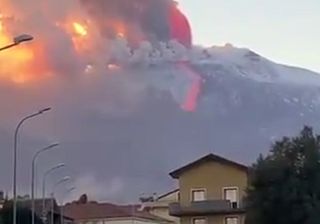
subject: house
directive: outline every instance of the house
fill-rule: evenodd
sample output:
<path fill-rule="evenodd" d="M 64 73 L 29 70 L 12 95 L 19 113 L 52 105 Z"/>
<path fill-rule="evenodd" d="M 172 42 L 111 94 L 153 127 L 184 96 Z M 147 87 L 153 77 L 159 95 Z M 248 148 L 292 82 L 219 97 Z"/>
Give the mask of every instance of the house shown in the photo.
<path fill-rule="evenodd" d="M 171 221 L 176 224 L 180 223 L 178 217 L 170 216 L 169 213 L 169 204 L 171 203 L 178 202 L 179 200 L 179 188 L 174 190 L 166 193 L 154 198 L 151 199 L 153 200 L 147 200 L 142 203 L 141 210 L 149 212 L 149 213 L 154 215 Z"/>
<path fill-rule="evenodd" d="M 245 212 L 243 200 L 244 199 L 248 178 L 248 167 L 241 164 L 213 154 L 208 155 L 182 167 L 170 173 L 171 177 L 178 180 L 179 184 L 180 197 L 178 202 L 171 203 L 169 207 L 169 214 L 180 218 L 181 224 L 243 224 L 245 219 Z"/>
<path fill-rule="evenodd" d="M 66 204 L 63 209 L 65 215 L 74 219 L 74 224 L 129 224 L 133 223 L 146 224 L 171 224 L 171 222 L 160 217 L 156 216 L 144 211 L 139 210 L 140 205 L 117 205 L 109 203 L 100 203 L 92 201 L 83 200 L 79 200 L 71 203 Z"/>

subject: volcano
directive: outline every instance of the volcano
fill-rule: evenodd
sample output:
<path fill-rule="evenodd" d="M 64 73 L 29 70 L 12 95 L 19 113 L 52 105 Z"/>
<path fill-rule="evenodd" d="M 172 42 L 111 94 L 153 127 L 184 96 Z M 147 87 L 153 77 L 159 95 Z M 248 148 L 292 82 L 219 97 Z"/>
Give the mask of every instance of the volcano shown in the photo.
<path fill-rule="evenodd" d="M 0 128 L 1 158 L 11 158 L 12 136 L 13 129 L 21 118 L 43 107 L 51 106 L 54 110 L 24 126 L 21 136 L 19 171 L 19 182 L 28 187 L 30 162 L 36 149 L 57 140 L 65 150 L 42 157 L 38 165 L 39 172 L 62 161 L 68 164 L 75 180 L 76 194 L 88 193 L 91 198 L 124 202 L 137 198 L 142 193 L 162 192 L 175 187 L 168 175 L 171 170 L 210 152 L 216 153 L 237 161 L 250 164 L 261 153 L 267 152 L 272 142 L 285 135 L 295 134 L 305 125 L 311 125 L 319 132 L 320 118 L 320 74 L 299 68 L 278 64 L 248 49 L 238 48 L 231 45 L 207 48 L 193 46 L 190 25 L 182 12 L 170 1 L 144 0 L 88 0 L 70 1 L 62 7 L 59 1 L 40 1 L 36 4 L 0 0 L 5 9 L 0 16 L 0 45 L 8 44 L 14 34 L 24 28 L 36 36 L 36 41 L 0 53 L 0 65 Z M 10 190 L 11 177 L 7 173 L 12 164 L 10 159 L 3 159 L 0 163 L 0 186 Z M 12 14 L 11 9 L 18 12 Z"/>
<path fill-rule="evenodd" d="M 320 74 L 300 68 L 277 64 L 248 49 L 242 49 L 228 45 L 223 47 L 213 47 L 202 52 L 194 51 L 190 63 L 201 75 L 203 83 L 201 92 L 199 96 L 197 109 L 192 113 L 186 113 L 173 106 L 171 101 L 162 90 L 171 91 L 175 98 L 179 99 L 181 92 L 186 84 L 184 79 L 180 80 L 177 73 L 171 73 L 170 69 L 162 65 L 158 68 L 160 73 L 164 74 L 160 79 L 158 75 L 154 80 L 154 88 L 150 90 L 149 96 L 139 113 L 127 120 L 132 131 L 136 130 L 134 136 L 128 136 L 126 146 L 130 147 L 129 153 L 132 162 L 125 160 L 122 153 L 117 154 L 116 160 L 127 164 L 120 168 L 122 174 L 126 176 L 129 169 L 131 174 L 135 173 L 137 179 L 141 178 L 149 183 L 143 186 L 137 181 L 135 193 L 154 191 L 166 191 L 172 183 L 167 173 L 171 170 L 210 152 L 216 153 L 249 164 L 257 158 L 260 153 L 266 153 L 273 142 L 285 135 L 294 135 L 305 125 L 312 125 L 316 130 L 320 131 Z M 148 166 L 148 173 L 144 170 Z"/>
<path fill-rule="evenodd" d="M 50 105 L 57 110 L 53 121 L 54 135 L 67 149 L 63 157 L 75 171 L 78 193 L 85 192 L 101 200 L 112 200 L 122 202 L 135 199 L 142 192 L 161 192 L 171 188 L 173 184 L 167 174 L 171 170 L 210 152 L 216 153 L 241 162 L 250 164 L 261 153 L 267 152 L 272 142 L 283 136 L 296 134 L 305 125 L 312 125 L 318 132 L 320 124 L 320 74 L 303 69 L 275 63 L 250 50 L 228 46 L 206 49 L 193 48 L 189 55 L 188 63 L 201 75 L 202 88 L 199 94 L 197 108 L 191 113 L 181 109 L 179 105 L 184 102 L 185 93 L 193 82 L 170 62 L 132 65 L 129 76 L 115 75 L 97 78 L 90 77 L 90 81 L 63 85 L 68 87 L 68 95 L 59 87 L 43 84 L 51 95 L 45 96 L 42 86 L 22 89 L 1 88 L 0 103 L 5 104 L 8 93 L 14 101 L 20 104 L 20 110 L 31 111 L 38 105 Z M 44 144 L 42 140 L 37 138 L 41 134 L 36 135 L 23 140 L 30 150 Z M 2 124 L 0 128 L 2 146 L 9 149 L 11 142 L 10 134 Z M 3 108 L 2 117 L 10 118 L 13 111 Z M 27 160 L 32 153 L 28 150 L 21 150 L 21 156 Z M 33 128 L 28 125 L 29 136 Z M 121 97 L 124 92 L 128 92 L 125 98 Z M 26 172 L 24 180 L 28 183 Z"/>

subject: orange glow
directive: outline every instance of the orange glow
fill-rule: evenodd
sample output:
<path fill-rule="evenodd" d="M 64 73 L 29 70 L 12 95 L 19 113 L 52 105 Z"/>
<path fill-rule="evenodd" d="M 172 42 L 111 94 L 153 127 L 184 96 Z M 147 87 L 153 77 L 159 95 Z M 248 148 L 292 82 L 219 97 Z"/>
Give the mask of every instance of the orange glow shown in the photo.
<path fill-rule="evenodd" d="M 74 30 L 75 33 L 81 36 L 86 36 L 88 34 L 87 30 L 85 26 L 77 22 L 73 22 L 73 26 Z"/>
<path fill-rule="evenodd" d="M 23 83 L 34 78 L 34 73 L 36 69 L 38 70 L 38 67 L 34 66 L 33 62 L 35 61 L 35 46 L 29 43 L 25 43 L 8 49 L 7 49 L 0 52 L 0 79 L 10 80 L 16 83 Z M 0 21 L 0 47 L 4 47 L 8 45 L 12 44 L 12 40 L 11 35 L 7 31 L 4 23 Z"/>
<path fill-rule="evenodd" d="M 127 29 L 126 25 L 120 22 L 115 22 L 114 24 L 114 28 L 116 32 L 118 37 L 123 38 L 125 38 L 127 35 Z"/>
<path fill-rule="evenodd" d="M 120 65 L 110 63 L 110 64 L 107 65 L 107 68 L 110 70 L 118 70 L 122 68 L 119 66 Z"/>
<path fill-rule="evenodd" d="M 185 71 L 188 76 L 192 79 L 192 83 L 186 94 L 186 96 L 184 101 L 181 106 L 182 109 L 188 112 L 193 112 L 196 110 L 198 102 L 198 99 L 201 91 L 202 85 L 201 87 L 201 82 L 200 75 L 187 63 L 183 63 L 183 62 L 177 64 L 178 68 Z"/>
<path fill-rule="evenodd" d="M 88 50 L 91 41 L 90 40 L 89 30 L 88 25 L 87 23 L 83 23 L 70 18 L 65 22 L 61 24 L 57 24 L 57 26 L 62 28 L 63 29 L 69 34 L 72 41 L 75 49 L 78 53 L 82 53 Z"/>
<path fill-rule="evenodd" d="M 119 32 L 117 35 L 119 36 L 117 37 L 124 38 L 125 37 L 124 33 Z"/>

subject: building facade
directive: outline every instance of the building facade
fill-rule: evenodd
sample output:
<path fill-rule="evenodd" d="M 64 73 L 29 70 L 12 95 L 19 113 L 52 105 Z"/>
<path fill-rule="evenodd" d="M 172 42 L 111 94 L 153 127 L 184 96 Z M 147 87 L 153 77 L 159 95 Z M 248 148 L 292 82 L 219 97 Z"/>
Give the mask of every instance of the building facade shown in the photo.
<path fill-rule="evenodd" d="M 218 224 L 244 224 L 245 218 L 245 212 L 243 200 L 247 186 L 248 176 L 248 168 L 241 164 L 234 162 L 213 154 L 210 154 L 202 158 L 170 173 L 171 177 L 177 179 L 179 183 L 179 189 L 180 193 L 179 202 L 171 203 L 169 207 L 169 214 L 180 218 L 181 224 L 207 224 L 211 223 Z"/>
<path fill-rule="evenodd" d="M 142 210 L 146 211 L 153 215 L 157 216 L 170 221 L 173 223 L 177 224 L 181 223 L 179 217 L 171 216 L 169 213 L 169 205 L 172 203 L 178 202 L 180 193 L 179 194 L 179 189 L 175 189 L 175 190 L 168 192 L 157 197 L 149 201 L 143 202 L 141 207 L 141 211 Z"/>

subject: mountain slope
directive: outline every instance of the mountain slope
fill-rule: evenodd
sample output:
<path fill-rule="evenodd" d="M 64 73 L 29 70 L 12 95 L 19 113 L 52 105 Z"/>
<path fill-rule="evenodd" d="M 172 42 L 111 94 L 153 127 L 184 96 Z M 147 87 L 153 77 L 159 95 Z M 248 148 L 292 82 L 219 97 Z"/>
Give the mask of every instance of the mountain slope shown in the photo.
<path fill-rule="evenodd" d="M 194 58 L 192 62 L 199 65 L 203 66 L 207 65 L 211 72 L 216 74 L 222 72 L 221 70 L 234 75 L 255 80 L 259 82 L 291 84 L 301 85 L 320 86 L 320 74 L 303 69 L 279 64 L 277 64 L 263 57 L 248 49 L 235 48 L 227 44 L 225 47 L 213 47 L 205 50 L 205 53 L 203 53 Z"/>
<path fill-rule="evenodd" d="M 29 168 L 34 150 L 57 139 L 65 149 L 43 157 L 39 162 L 39 170 L 45 170 L 51 165 L 64 161 L 73 171 L 77 188 L 75 194 L 86 193 L 101 200 L 124 201 L 135 199 L 142 193 L 162 192 L 175 187 L 175 182 L 167 175 L 170 171 L 205 154 L 212 152 L 249 164 L 256 159 L 259 154 L 267 152 L 272 142 L 285 135 L 296 134 L 305 124 L 314 126 L 318 131 L 320 123 L 320 91 L 318 73 L 277 64 L 247 49 L 240 49 L 229 46 L 217 47 L 207 49 L 195 48 L 190 51 L 175 49 L 176 53 L 182 56 L 179 60 L 190 64 L 202 81 L 202 85 L 196 110 L 192 112 L 183 111 L 180 106 L 195 78 L 185 74 L 172 60 L 178 58 L 170 51 L 167 58 L 163 57 L 156 60 L 149 60 L 149 48 L 143 49 L 138 55 L 140 66 L 133 66 L 128 70 L 120 69 L 113 73 L 66 77 L 56 76 L 37 85 L 15 86 L 0 82 L 0 104 L 5 106 L 1 110 L 0 141 L 3 148 L 2 157 L 7 159 L 11 157 L 12 128 L 23 115 L 45 106 L 52 106 L 53 111 L 29 123 L 21 134 L 21 165 L 19 181 L 27 188 L 30 178 Z M 10 177 L 6 171 L 11 168 L 10 160 L 5 160 L 0 165 L 1 186 L 10 190 Z"/>

